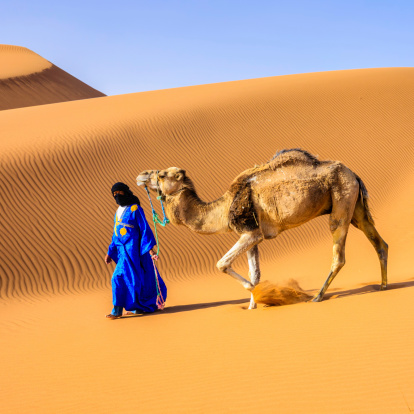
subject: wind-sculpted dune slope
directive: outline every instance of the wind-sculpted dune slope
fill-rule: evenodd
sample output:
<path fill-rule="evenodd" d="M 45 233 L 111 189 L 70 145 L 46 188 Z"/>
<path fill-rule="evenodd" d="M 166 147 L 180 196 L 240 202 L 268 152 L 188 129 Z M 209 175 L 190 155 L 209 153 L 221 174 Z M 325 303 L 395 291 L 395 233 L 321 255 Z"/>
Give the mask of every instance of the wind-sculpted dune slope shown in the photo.
<path fill-rule="evenodd" d="M 234 177 L 243 170 L 267 161 L 281 148 L 301 147 L 324 159 L 338 159 L 357 173 L 367 186 L 378 229 L 391 246 L 390 264 L 395 276 L 409 277 L 409 255 L 414 237 L 411 231 L 413 220 L 407 209 L 414 199 L 413 166 L 414 143 L 413 138 L 414 68 L 384 68 L 294 75 L 198 86 L 116 96 L 26 108 L 1 112 L 0 181 L 2 219 L 0 225 L 2 259 L 0 263 L 2 297 L 26 297 L 42 294 L 77 292 L 109 286 L 112 267 L 106 267 L 103 258 L 112 234 L 113 217 L 116 207 L 109 190 L 115 181 L 125 181 L 140 198 L 149 221 L 151 217 L 145 191 L 135 186 L 135 178 L 143 169 L 161 169 L 176 165 L 187 170 L 203 200 L 214 200 L 226 191 Z M 275 241 L 263 242 L 260 247 L 264 278 L 271 279 L 273 271 L 281 277 L 293 266 L 294 276 L 310 277 L 311 287 L 320 287 L 330 267 L 331 239 L 326 216 L 283 234 Z M 159 230 L 162 259 L 160 266 L 167 283 L 192 279 L 215 272 L 215 263 L 237 241 L 233 234 L 207 236 L 197 235 L 182 227 L 171 226 Z M 362 282 L 379 281 L 379 269 L 375 253 L 367 241 L 357 230 L 351 229 L 348 239 L 348 262 L 337 279 Z M 244 258 L 235 268 L 247 271 Z M 294 266 L 306 258 L 303 268 Z"/>
<path fill-rule="evenodd" d="M 11 109 L 46 104 L 106 96 L 104 94 L 94 89 L 30 50 L 23 47 L 7 45 L 0 45 L 0 110 Z"/>

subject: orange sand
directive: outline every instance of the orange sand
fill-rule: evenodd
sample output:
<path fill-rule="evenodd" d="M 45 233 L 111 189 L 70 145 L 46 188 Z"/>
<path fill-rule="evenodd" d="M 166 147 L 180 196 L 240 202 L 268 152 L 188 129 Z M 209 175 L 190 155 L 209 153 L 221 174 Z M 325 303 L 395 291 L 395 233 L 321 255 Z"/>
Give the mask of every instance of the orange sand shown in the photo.
<path fill-rule="evenodd" d="M 23 47 L 0 44 L 0 57 L 1 61 L 0 70 L 0 79 L 4 80 L 5 79 L 21 76 L 26 76 L 31 74 L 40 72 L 51 67 L 52 63 L 43 58 L 39 55 L 28 49 Z"/>
<path fill-rule="evenodd" d="M 115 412 L 188 413 L 406 413 L 414 410 L 414 288 L 414 273 L 411 262 L 414 240 L 414 203 L 413 136 L 414 68 L 388 68 L 305 74 L 199 86 L 37 106 L 0 112 L 2 135 L 0 143 L 1 238 L 0 335 L 2 377 L 0 383 L 2 413 L 111 413 Z M 111 310 L 110 267 L 102 261 L 111 236 L 114 208 L 109 186 L 118 180 L 126 181 L 140 198 L 150 220 L 150 210 L 143 189 L 136 187 L 134 179 L 140 170 L 173 166 L 185 168 L 203 200 L 219 198 L 240 171 L 270 159 L 278 148 L 301 147 L 325 159 L 339 159 L 361 176 L 368 189 L 378 230 L 390 246 L 389 291 L 379 292 L 380 271 L 376 254 L 362 233 L 351 227 L 347 243 L 347 264 L 332 284 L 324 302 L 247 310 L 249 296 L 237 282 L 215 270 L 215 263 L 235 243 L 235 235 L 204 236 L 173 226 L 160 230 L 161 249 L 160 270 L 170 290 L 165 312 L 110 321 L 103 316 Z M 309 295 L 321 287 L 328 274 L 333 249 L 326 216 L 260 245 L 263 280 L 282 285 L 293 277 Z M 247 276 L 245 257 L 234 267 Z"/>
<path fill-rule="evenodd" d="M 87 85 L 51 63 L 37 54 L 26 48 L 17 46 L 5 45 L 0 44 L 0 110 L 11 109 L 23 107 L 68 101 L 105 96 L 104 94 Z"/>

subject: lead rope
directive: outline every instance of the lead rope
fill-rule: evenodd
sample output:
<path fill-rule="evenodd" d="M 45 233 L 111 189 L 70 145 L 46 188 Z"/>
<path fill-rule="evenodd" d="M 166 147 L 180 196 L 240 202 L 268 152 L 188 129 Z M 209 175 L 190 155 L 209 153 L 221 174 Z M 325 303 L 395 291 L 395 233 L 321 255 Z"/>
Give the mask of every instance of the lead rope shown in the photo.
<path fill-rule="evenodd" d="M 148 196 L 152 211 L 152 217 L 154 225 L 154 230 L 156 239 L 157 247 L 157 257 L 160 251 L 159 242 L 156 224 L 158 224 L 165 226 L 170 222 L 166 216 L 163 203 L 161 196 L 157 197 L 161 203 L 163 214 L 163 220 L 161 221 L 153 206 L 149 191 L 145 184 L 145 188 Z M 158 274 L 154 258 L 152 258 L 155 276 L 157 293 L 156 305 L 159 310 L 163 310 L 165 306 L 165 301 L 162 295 L 161 289 L 160 288 Z"/>
<path fill-rule="evenodd" d="M 145 189 L 147 193 L 151 207 L 152 211 L 152 217 L 154 225 L 154 229 L 157 245 L 157 255 L 159 255 L 160 248 L 159 247 L 159 242 L 158 238 L 157 227 L 156 228 L 157 223 L 164 227 L 168 224 L 169 224 L 169 220 L 166 216 L 164 207 L 163 202 L 161 197 L 157 197 L 158 200 L 159 198 L 161 203 L 163 214 L 163 220 L 160 219 L 153 206 L 149 191 L 147 187 L 145 185 Z"/>
<path fill-rule="evenodd" d="M 157 269 L 155 263 L 155 259 L 152 259 L 154 268 L 156 284 L 157 294 L 156 304 L 158 309 L 161 310 L 163 310 L 165 306 L 165 301 L 162 295 L 161 289 L 160 288 L 158 274 Z"/>

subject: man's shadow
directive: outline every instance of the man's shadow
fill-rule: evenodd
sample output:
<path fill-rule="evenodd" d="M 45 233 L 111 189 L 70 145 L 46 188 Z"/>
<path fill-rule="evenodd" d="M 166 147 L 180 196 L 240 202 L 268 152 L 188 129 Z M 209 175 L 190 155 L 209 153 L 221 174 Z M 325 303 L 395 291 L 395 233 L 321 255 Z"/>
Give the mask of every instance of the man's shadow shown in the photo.
<path fill-rule="evenodd" d="M 200 303 L 185 305 L 167 306 L 163 311 L 157 311 L 153 313 L 145 313 L 133 315 L 123 316 L 118 319 L 125 319 L 137 317 L 153 316 L 171 314 L 192 311 L 210 308 L 227 305 L 234 305 L 248 303 L 250 302 L 250 297 L 245 299 L 240 299 L 214 302 Z"/>
<path fill-rule="evenodd" d="M 157 311 L 153 313 L 146 313 L 127 316 L 124 316 L 118 319 L 124 319 L 140 317 L 163 315 L 170 314 L 179 313 L 198 310 L 211 308 L 228 305 L 236 305 L 245 304 L 250 302 L 250 298 L 241 299 L 222 301 L 182 305 L 170 306 L 161 311 Z M 357 288 L 345 290 L 339 290 L 326 293 L 323 300 L 333 300 L 345 297 L 364 294 L 379 292 L 380 288 L 379 284 L 370 284 L 368 285 Z M 403 282 L 388 284 L 387 290 L 391 290 L 414 287 L 414 280 Z M 307 291 L 307 293 L 312 294 L 318 293 L 316 289 L 311 291 Z M 247 309 L 247 307 L 243 307 L 243 309 Z"/>

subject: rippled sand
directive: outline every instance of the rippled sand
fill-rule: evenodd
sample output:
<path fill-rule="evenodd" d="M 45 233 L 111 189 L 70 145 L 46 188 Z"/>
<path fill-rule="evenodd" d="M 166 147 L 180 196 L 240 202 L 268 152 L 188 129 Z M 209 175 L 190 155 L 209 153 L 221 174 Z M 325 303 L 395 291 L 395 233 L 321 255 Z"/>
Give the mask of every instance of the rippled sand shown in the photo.
<path fill-rule="evenodd" d="M 414 68 L 385 68 L 283 76 L 106 97 L 0 111 L 1 219 L 0 303 L 2 412 L 53 412 L 254 413 L 404 413 L 414 410 L 414 333 L 414 273 L 410 259 L 414 243 L 414 199 L 413 140 Z M 270 159 L 278 149 L 301 147 L 323 159 L 339 159 L 358 174 L 367 186 L 378 231 L 389 244 L 389 291 L 379 292 L 380 271 L 377 255 L 363 234 L 351 227 L 347 242 L 347 261 L 322 303 L 304 303 L 247 310 L 249 294 L 231 278 L 216 271 L 215 264 L 238 239 L 233 235 L 202 236 L 173 225 L 159 230 L 161 246 L 160 270 L 170 291 L 165 312 L 110 321 L 103 316 L 111 310 L 110 278 L 113 269 L 102 262 L 111 236 L 115 208 L 109 189 L 114 182 L 125 181 L 139 197 L 150 221 L 151 214 L 144 190 L 135 186 L 135 176 L 144 169 L 185 168 L 203 201 L 213 200 L 222 195 L 239 172 Z M 328 275 L 333 248 L 326 216 L 260 244 L 262 278 L 283 287 L 293 278 L 309 296 L 321 287 Z M 234 266 L 247 277 L 247 261 L 243 258 Z M 36 66 L 37 76 L 53 69 Z"/>

